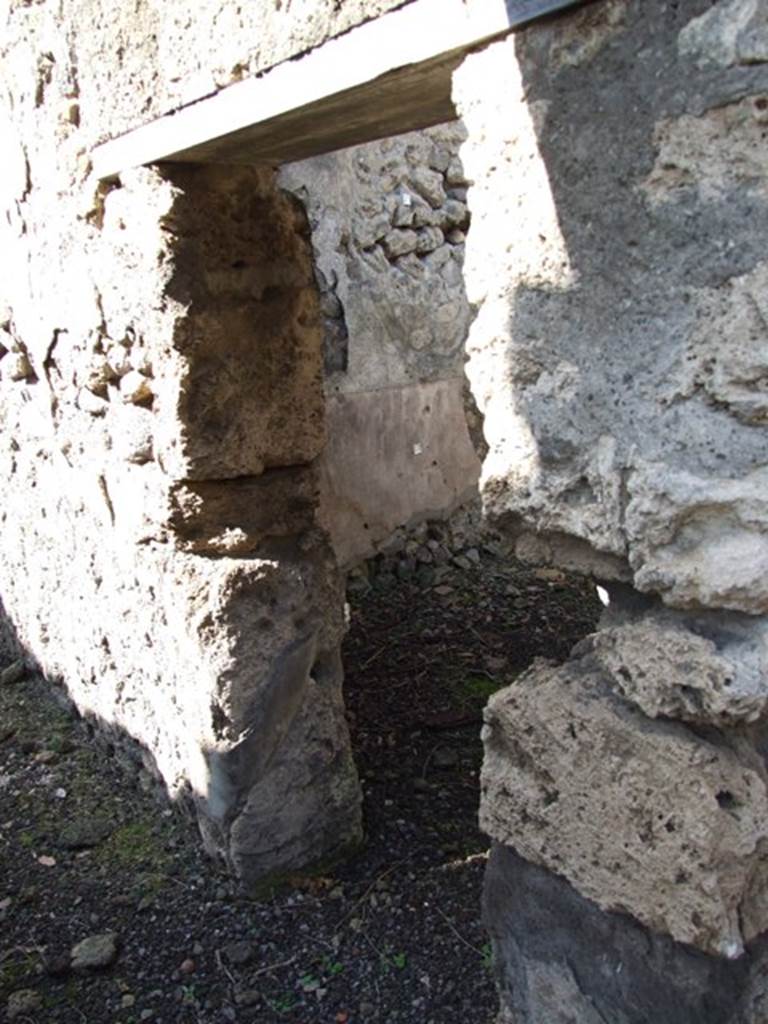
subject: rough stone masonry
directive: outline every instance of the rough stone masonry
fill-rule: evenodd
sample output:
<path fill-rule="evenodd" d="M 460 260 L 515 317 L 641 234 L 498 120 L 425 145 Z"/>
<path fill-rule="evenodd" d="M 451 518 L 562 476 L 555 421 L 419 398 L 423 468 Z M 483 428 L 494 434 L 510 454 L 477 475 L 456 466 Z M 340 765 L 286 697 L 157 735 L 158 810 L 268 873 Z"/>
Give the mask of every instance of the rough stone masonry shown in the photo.
<path fill-rule="evenodd" d="M 589 573 L 602 583 L 608 602 L 602 628 L 561 667 L 540 663 L 494 698 L 487 712 L 481 821 L 495 843 L 487 872 L 486 915 L 494 945 L 504 1021 L 634 1024 L 761 1024 L 768 1013 L 765 930 L 768 925 L 768 795 L 765 765 L 767 504 L 765 454 L 768 411 L 765 278 L 768 13 L 764 0 L 597 0 L 477 51 L 455 75 L 455 98 L 468 132 L 462 152 L 472 222 L 463 281 L 477 315 L 470 332 L 468 373 L 489 448 L 480 480 L 486 514 L 515 537 L 520 557 Z M 305 211 L 262 166 L 180 166 L 135 170 L 106 187 L 90 171 L 89 153 L 107 137 L 278 62 L 398 3 L 291 5 L 209 4 L 193 19 L 181 1 L 161 6 L 12 0 L 3 12 L 3 253 L 0 353 L 1 594 L 7 638 L 115 735 L 140 741 L 147 765 L 173 796 L 191 794 L 209 848 L 249 882 L 343 851 L 360 836 L 359 793 L 341 705 L 342 576 L 321 515 L 319 467 L 327 436 L 321 309 Z M 385 260 L 428 259 L 443 243 L 403 214 L 369 245 Z"/>
<path fill-rule="evenodd" d="M 480 307 L 468 340 L 470 378 L 490 446 L 480 481 L 486 514 L 516 536 L 520 557 L 588 572 L 602 582 L 608 605 L 600 629 L 562 666 L 539 663 L 492 699 L 486 713 L 481 823 L 495 841 L 486 881 L 485 914 L 495 942 L 505 1021 L 765 1021 L 766 1005 L 758 1002 L 768 916 L 768 803 L 764 727 L 768 687 L 766 426 L 768 422 L 768 346 L 765 245 L 768 222 L 768 7 L 752 0 L 636 4 L 608 0 L 533 27 L 468 58 L 455 77 L 455 95 L 469 134 L 462 155 L 469 178 L 473 221 L 465 273 L 469 300 Z"/>

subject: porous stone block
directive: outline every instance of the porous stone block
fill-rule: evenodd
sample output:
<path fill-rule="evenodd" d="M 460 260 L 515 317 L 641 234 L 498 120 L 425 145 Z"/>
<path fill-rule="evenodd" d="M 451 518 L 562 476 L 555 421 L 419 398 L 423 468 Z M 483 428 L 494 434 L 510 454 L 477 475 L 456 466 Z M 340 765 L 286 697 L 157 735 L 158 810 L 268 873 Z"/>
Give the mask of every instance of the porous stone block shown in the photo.
<path fill-rule="evenodd" d="M 294 536 L 310 530 L 315 522 L 318 499 L 317 471 L 311 468 L 270 470 L 260 476 L 218 481 L 185 481 L 174 485 L 169 496 L 170 510 L 168 525 L 177 543 L 185 550 L 198 553 L 241 555 L 256 551 L 266 538 Z"/>
<path fill-rule="evenodd" d="M 339 649 L 344 628 L 342 583 L 323 538 L 306 535 L 300 541 L 279 539 L 262 544 L 261 559 L 246 561 L 223 559 L 209 600 L 192 618 L 188 627 L 205 652 L 211 685 L 206 695 L 199 691 L 193 699 L 203 713 L 197 743 L 199 754 L 193 788 L 206 844 L 248 884 L 258 884 L 274 874 L 321 862 L 358 843 L 361 837 L 360 789 L 351 755 L 341 693 L 342 676 Z"/>
<path fill-rule="evenodd" d="M 764 615 L 768 608 L 768 470 L 760 467 L 740 477 L 698 475 L 681 469 L 671 475 L 662 464 L 639 462 L 628 481 L 625 523 L 635 586 L 642 591 L 659 593 L 665 603 L 678 608 L 724 608 Z"/>
<path fill-rule="evenodd" d="M 656 609 L 616 625 L 610 625 L 610 615 L 605 616 L 603 626 L 582 648 L 592 650 L 596 661 L 610 679 L 615 690 L 637 705 L 651 718 L 669 718 L 723 727 L 758 721 L 764 715 L 768 698 L 768 624 L 765 619 L 727 613 L 694 615 Z"/>
<path fill-rule="evenodd" d="M 488 702 L 483 731 L 485 755 L 482 773 L 481 826 L 496 841 L 513 846 L 525 858 L 565 877 L 578 891 L 604 909 L 627 912 L 648 927 L 707 952 L 727 957 L 739 957 L 748 941 L 768 926 L 768 902 L 764 882 L 768 860 L 768 789 L 762 760 L 748 745 L 714 731 L 694 731 L 678 722 L 648 718 L 638 707 L 618 696 L 598 659 L 586 654 L 560 667 L 540 662 Z"/>
<path fill-rule="evenodd" d="M 155 414 L 154 447 L 164 471 L 172 478 L 202 480 L 258 475 L 267 468 L 305 464 L 318 455 L 325 441 L 323 413 L 321 319 L 305 214 L 299 202 L 275 188 L 272 172 L 260 168 L 182 167 L 162 172 L 139 170 L 124 176 L 124 186 L 109 193 L 104 203 L 104 225 L 100 246 L 105 260 L 113 251 L 119 260 L 120 278 L 100 272 L 105 326 L 111 340 L 128 337 L 132 361 L 142 354 L 154 367 L 152 380 L 135 368 L 120 378 L 120 399 L 139 404 L 151 402 Z"/>

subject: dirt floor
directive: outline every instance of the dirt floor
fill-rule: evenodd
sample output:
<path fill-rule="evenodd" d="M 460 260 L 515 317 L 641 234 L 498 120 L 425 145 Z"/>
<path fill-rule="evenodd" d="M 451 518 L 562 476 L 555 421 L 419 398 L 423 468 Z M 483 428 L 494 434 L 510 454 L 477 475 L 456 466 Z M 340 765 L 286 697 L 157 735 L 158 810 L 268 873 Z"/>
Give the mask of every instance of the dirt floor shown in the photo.
<path fill-rule="evenodd" d="M 480 896 L 487 840 L 476 830 L 481 710 L 490 693 L 522 671 L 536 655 L 558 660 L 592 627 L 599 609 L 591 586 L 549 570 L 532 572 L 484 547 L 452 555 L 434 541 L 412 553 L 372 563 L 367 580 L 358 575 L 350 594 L 351 626 L 344 650 L 348 714 L 365 794 L 366 845 L 330 876 L 303 878 L 267 902 L 250 902 L 202 856 L 193 825 L 155 801 L 144 785 L 95 744 L 84 723 L 71 718 L 40 679 L 28 679 L 0 687 L 0 1014 L 21 1022 L 94 1024 L 268 1022 L 303 1024 L 491 1024 L 496 1006 L 490 950 L 480 919 Z"/>

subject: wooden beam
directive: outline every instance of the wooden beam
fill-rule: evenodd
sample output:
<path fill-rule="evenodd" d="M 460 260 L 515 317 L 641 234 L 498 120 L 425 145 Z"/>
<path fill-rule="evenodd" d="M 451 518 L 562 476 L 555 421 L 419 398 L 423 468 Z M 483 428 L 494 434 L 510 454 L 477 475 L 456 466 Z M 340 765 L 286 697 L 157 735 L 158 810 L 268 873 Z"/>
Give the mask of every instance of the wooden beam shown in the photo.
<path fill-rule="evenodd" d="M 586 0 L 415 0 L 407 5 L 360 26 L 295 59 L 285 61 L 262 74 L 237 83 L 96 147 L 93 156 L 94 169 L 101 179 L 110 179 L 131 167 L 167 161 L 199 163 L 283 163 L 455 118 L 451 97 L 451 75 L 468 51 L 536 18 Z"/>

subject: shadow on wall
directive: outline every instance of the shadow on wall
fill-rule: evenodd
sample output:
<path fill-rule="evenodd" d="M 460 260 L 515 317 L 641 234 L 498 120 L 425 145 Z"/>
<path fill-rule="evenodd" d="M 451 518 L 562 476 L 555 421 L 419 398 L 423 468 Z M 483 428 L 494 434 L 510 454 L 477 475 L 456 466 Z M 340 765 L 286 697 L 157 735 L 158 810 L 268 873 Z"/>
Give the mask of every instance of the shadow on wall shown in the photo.
<path fill-rule="evenodd" d="M 467 292 L 480 309 L 468 341 L 470 379 L 484 418 L 489 451 L 480 484 L 490 521 L 516 536 L 519 555 L 634 587 L 611 620 L 559 670 L 543 667 L 491 702 L 488 718 L 482 818 L 492 837 L 550 871 L 548 898 L 565 923 L 559 960 L 546 927 L 540 934 L 508 912 L 530 887 L 511 856 L 487 876 L 486 915 L 500 954 L 502 995 L 515 1019 L 560 1020 L 559 1007 L 543 1004 L 552 990 L 579 1020 L 608 1019 L 714 1022 L 732 1021 L 747 972 L 759 968 L 765 945 L 765 769 L 761 753 L 745 740 L 745 723 L 765 715 L 764 656 L 745 653 L 764 650 L 765 578 L 765 398 L 758 381 L 765 372 L 765 169 L 753 155 L 764 150 L 764 95 L 768 87 L 768 61 L 728 49 L 724 7 L 699 0 L 638 4 L 609 0 L 532 28 L 469 58 L 455 76 L 458 103 L 470 134 L 461 154 L 474 186 L 470 193 L 473 223 L 466 269 Z M 620 953 L 612 930 L 631 932 L 614 913 L 594 949 L 585 945 L 586 918 L 555 891 L 556 875 L 603 908 L 628 912 L 647 946 L 633 959 Z M 715 658 L 727 679 L 719 709 L 705 674 L 675 663 L 676 639 Z M 743 650 L 723 650 L 716 636 L 692 628 L 694 613 L 750 637 Z M 647 631 L 611 663 L 602 645 L 621 641 L 626 623 Z M 570 962 L 569 942 L 603 965 L 600 980 Z M 621 681 L 651 649 L 658 660 L 633 690 Z M 643 960 L 660 963 L 650 984 L 644 980 Z M 563 754 L 553 753 L 552 735 L 563 735 Z M 663 629 L 651 618 L 665 603 Z M 755 699 L 746 712 L 736 690 Z M 594 822 L 609 822 L 610 830 L 590 832 Z M 717 766 L 704 783 L 703 761 Z M 699 707 L 684 706 L 692 688 Z M 604 768 L 615 749 L 616 769 Z"/>
<path fill-rule="evenodd" d="M 760 148 L 760 112 L 743 93 L 766 89 L 766 66 L 744 66 L 719 75 L 689 59 L 680 65 L 685 26 L 708 4 L 664 4 L 651 26 L 640 9 L 616 0 L 521 34 L 487 51 L 508 101 L 505 124 L 484 125 L 483 103 L 468 96 L 463 113 L 471 134 L 461 153 L 470 176 L 481 182 L 470 194 L 474 220 L 466 275 L 470 299 L 482 305 L 469 339 L 470 375 L 484 413 L 490 453 L 483 471 L 484 500 L 491 518 L 540 536 L 523 536 L 520 550 L 546 561 L 569 559 L 607 578 L 632 579 L 645 591 L 668 592 L 672 605 L 708 598 L 664 579 L 665 553 L 652 552 L 646 538 L 653 531 L 665 536 L 670 561 L 676 557 L 674 538 L 691 512 L 680 474 L 711 496 L 722 491 L 714 518 L 730 517 L 757 557 L 756 531 L 739 507 L 749 487 L 723 483 L 755 472 L 764 459 L 758 374 L 764 328 L 756 324 L 752 343 L 735 337 L 727 351 L 722 343 L 750 299 L 734 293 L 733 280 L 757 286 L 768 214 L 762 195 L 765 171 L 749 153 Z M 713 555 L 703 495 L 682 546 L 700 541 L 703 564 Z M 630 61 L 622 51 L 638 37 L 644 40 L 643 61 Z M 509 252 L 494 252 L 493 238 L 515 238 Z M 711 605 L 729 607 L 713 591 Z M 744 581 L 762 591 L 758 579 Z"/>

